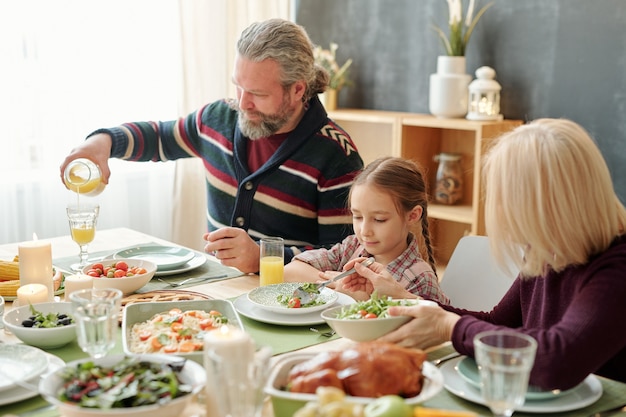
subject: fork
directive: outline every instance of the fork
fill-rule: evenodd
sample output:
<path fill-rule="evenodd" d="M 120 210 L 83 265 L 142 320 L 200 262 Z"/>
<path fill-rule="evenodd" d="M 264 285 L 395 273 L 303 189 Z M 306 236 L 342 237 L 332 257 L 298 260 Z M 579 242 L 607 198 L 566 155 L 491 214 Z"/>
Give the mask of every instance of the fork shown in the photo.
<path fill-rule="evenodd" d="M 215 279 L 224 278 L 228 275 L 225 274 L 224 274 L 216 276 L 198 277 L 189 278 L 177 283 L 175 282 L 169 282 L 160 278 L 156 278 L 158 279 L 158 281 L 168 284 L 168 286 L 173 287 L 179 287 L 192 282 L 202 282 L 211 279 Z"/>
<path fill-rule="evenodd" d="M 317 329 L 312 327 L 309 329 L 314 332 L 319 334 L 321 336 L 327 337 L 331 337 L 336 334 L 336 331 L 334 330 L 330 330 L 325 332 L 321 332 Z"/>
<path fill-rule="evenodd" d="M 301 284 L 294 292 L 292 296 L 294 298 L 299 298 L 302 305 L 308 304 L 315 299 L 316 296 L 319 295 L 320 291 L 329 284 L 352 274 L 356 271 L 356 267 L 344 272 L 329 280 L 322 283 L 314 284 L 308 283 L 305 289 Z M 374 257 L 371 257 L 360 263 L 364 266 L 368 267 L 375 261 Z"/>

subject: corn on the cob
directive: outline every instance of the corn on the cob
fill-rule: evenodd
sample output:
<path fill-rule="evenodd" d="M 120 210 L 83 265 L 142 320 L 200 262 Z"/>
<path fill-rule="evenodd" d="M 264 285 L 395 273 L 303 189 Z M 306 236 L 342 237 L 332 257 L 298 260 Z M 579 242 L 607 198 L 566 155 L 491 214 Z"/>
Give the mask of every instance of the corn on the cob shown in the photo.
<path fill-rule="evenodd" d="M 13 297 L 17 296 L 17 291 L 20 286 L 20 282 L 18 278 L 17 280 L 1 281 L 0 284 L 0 295 L 6 297 Z"/>
<path fill-rule="evenodd" d="M 13 261 L 0 260 L 0 281 L 19 280 L 19 262 Z"/>

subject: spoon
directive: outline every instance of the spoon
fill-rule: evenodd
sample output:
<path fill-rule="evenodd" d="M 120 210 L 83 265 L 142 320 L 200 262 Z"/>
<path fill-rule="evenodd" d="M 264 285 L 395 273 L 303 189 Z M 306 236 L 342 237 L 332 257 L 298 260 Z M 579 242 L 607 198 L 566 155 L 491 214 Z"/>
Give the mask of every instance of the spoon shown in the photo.
<path fill-rule="evenodd" d="M 321 289 L 332 283 L 352 274 L 357 270 L 353 268 L 338 275 L 332 279 L 321 283 L 312 284 L 310 283 L 306 284 L 306 287 L 300 286 L 295 290 L 292 296 L 294 298 L 299 298 L 301 305 L 305 305 L 311 303 L 320 293 Z M 375 260 L 372 256 L 361 263 L 364 267 L 369 267 Z"/>

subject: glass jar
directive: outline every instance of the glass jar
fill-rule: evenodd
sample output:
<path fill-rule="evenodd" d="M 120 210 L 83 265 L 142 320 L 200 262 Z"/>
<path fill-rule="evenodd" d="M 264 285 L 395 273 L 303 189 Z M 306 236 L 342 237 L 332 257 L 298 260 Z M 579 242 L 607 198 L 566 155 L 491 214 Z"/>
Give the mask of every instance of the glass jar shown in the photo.
<path fill-rule="evenodd" d="M 460 162 L 461 155 L 456 153 L 442 153 L 434 156 L 434 160 L 439 163 L 436 175 L 436 182 L 434 196 L 435 201 L 441 204 L 452 205 L 457 203 L 463 198 L 463 174 Z"/>
<path fill-rule="evenodd" d="M 106 184 L 102 180 L 102 175 L 99 167 L 95 163 L 88 159 L 84 158 L 79 158 L 69 163 L 64 171 L 64 181 L 68 189 L 82 195 L 89 196 L 95 196 L 101 193 L 104 189 Z"/>

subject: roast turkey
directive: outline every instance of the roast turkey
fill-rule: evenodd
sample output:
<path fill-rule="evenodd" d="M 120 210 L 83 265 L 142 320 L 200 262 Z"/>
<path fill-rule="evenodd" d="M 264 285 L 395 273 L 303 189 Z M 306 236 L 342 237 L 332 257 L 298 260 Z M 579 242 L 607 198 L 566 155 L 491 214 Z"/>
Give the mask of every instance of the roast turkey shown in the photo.
<path fill-rule="evenodd" d="M 338 352 L 323 352 L 308 360 L 298 364 L 291 369 L 288 376 L 287 389 L 292 392 L 307 393 L 314 393 L 319 386 L 333 386 L 344 390 L 348 395 L 364 397 L 379 397 L 385 395 L 399 395 L 406 398 L 416 396 L 421 392 L 423 383 L 422 365 L 427 355 L 421 350 L 403 348 L 393 344 L 373 341 L 361 343 L 352 348 Z"/>

